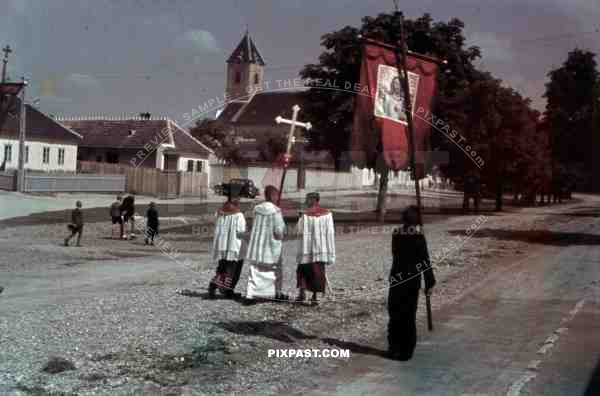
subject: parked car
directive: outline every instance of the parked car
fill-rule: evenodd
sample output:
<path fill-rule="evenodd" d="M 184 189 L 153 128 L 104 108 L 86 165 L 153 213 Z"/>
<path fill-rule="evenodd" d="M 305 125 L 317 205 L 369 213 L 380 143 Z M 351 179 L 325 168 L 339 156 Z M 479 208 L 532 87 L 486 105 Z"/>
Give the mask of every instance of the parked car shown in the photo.
<path fill-rule="evenodd" d="M 213 188 L 216 194 L 228 196 L 231 192 L 235 196 L 250 198 L 254 198 L 259 195 L 260 191 L 259 190 L 251 179 L 231 179 L 228 183 L 224 183 L 214 186 Z"/>

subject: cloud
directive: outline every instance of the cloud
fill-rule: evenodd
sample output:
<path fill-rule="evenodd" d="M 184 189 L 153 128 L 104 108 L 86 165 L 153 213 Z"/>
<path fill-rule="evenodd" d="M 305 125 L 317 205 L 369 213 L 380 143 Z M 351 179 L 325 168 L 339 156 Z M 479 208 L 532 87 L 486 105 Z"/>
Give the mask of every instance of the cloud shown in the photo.
<path fill-rule="evenodd" d="M 93 88 L 99 85 L 99 83 L 93 76 L 85 74 L 77 73 L 72 73 L 66 78 L 66 82 L 67 82 L 76 86 L 86 88 Z"/>
<path fill-rule="evenodd" d="M 181 35 L 177 40 L 177 44 L 185 49 L 190 49 L 199 52 L 215 52 L 219 51 L 219 47 L 215 38 L 211 33 L 205 30 L 190 30 Z"/>
<path fill-rule="evenodd" d="M 480 47 L 482 51 L 482 59 L 485 60 L 492 61 L 511 62 L 515 55 L 511 46 L 510 40 L 504 39 L 499 37 L 493 33 L 483 32 L 472 32 L 468 37 L 467 45 L 474 45 Z"/>

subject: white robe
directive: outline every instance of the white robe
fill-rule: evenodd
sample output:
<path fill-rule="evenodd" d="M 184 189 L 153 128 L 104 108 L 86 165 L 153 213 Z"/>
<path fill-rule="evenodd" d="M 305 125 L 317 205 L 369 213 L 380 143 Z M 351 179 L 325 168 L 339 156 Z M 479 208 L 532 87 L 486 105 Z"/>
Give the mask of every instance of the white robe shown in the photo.
<path fill-rule="evenodd" d="M 213 245 L 213 259 L 216 263 L 220 260 L 237 261 L 241 257 L 240 252 L 242 245 L 242 239 L 238 238 L 238 235 L 245 232 L 246 228 L 246 222 L 243 213 L 239 212 L 238 213 L 222 214 L 218 215 L 215 225 Z"/>
<path fill-rule="evenodd" d="M 302 236 L 299 240 L 298 255 L 297 260 L 298 264 L 304 264 L 318 262 L 322 262 L 328 264 L 334 264 L 336 259 L 335 246 L 335 231 L 332 213 L 319 216 L 313 216 L 305 214 L 300 218 L 297 227 Z"/>
<path fill-rule="evenodd" d="M 285 230 L 285 225 L 280 209 L 271 202 L 265 202 L 256 206 L 254 210 L 254 218 L 252 230 L 246 253 L 246 260 L 250 265 L 250 271 L 247 289 L 247 298 L 251 299 L 255 297 L 272 298 L 281 290 L 282 270 L 281 268 L 282 264 L 281 256 L 282 246 L 282 241 L 275 239 L 274 234 L 283 234 Z"/>

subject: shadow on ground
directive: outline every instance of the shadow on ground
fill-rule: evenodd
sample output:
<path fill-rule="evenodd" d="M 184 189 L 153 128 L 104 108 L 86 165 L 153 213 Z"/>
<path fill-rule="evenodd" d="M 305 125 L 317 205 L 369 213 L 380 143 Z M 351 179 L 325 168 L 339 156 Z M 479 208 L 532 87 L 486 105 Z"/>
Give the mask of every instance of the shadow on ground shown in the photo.
<path fill-rule="evenodd" d="M 299 330 L 296 329 L 286 323 L 277 321 L 254 322 L 244 321 L 237 321 L 233 322 L 222 322 L 216 323 L 216 326 L 220 327 L 225 330 L 234 333 L 246 336 L 260 336 L 288 343 L 293 343 L 299 340 L 312 339 L 316 339 L 316 336 L 308 335 Z"/>
<path fill-rule="evenodd" d="M 481 229 L 470 236 L 474 238 L 493 238 L 498 240 L 515 241 L 555 246 L 592 245 L 600 245 L 600 235 L 584 233 L 556 232 L 545 230 L 515 230 L 493 229 Z M 455 235 L 464 235 L 464 230 L 451 230 L 448 234 Z"/>
<path fill-rule="evenodd" d="M 325 344 L 343 349 L 347 349 L 354 353 L 384 357 L 386 356 L 386 351 L 375 348 L 365 345 L 340 340 L 332 338 L 319 338 L 315 336 L 306 334 L 283 322 L 273 321 L 265 322 L 222 322 L 215 324 L 227 331 L 246 336 L 260 336 L 288 343 L 294 343 L 298 340 L 303 340 L 307 339 L 311 340 L 318 339 Z"/>
<path fill-rule="evenodd" d="M 362 345 L 352 342 L 343 341 L 331 338 L 324 338 L 320 340 L 329 345 L 337 347 L 341 349 L 347 349 L 354 353 L 377 356 L 380 357 L 386 357 L 386 351 L 371 347 L 370 346 Z"/>

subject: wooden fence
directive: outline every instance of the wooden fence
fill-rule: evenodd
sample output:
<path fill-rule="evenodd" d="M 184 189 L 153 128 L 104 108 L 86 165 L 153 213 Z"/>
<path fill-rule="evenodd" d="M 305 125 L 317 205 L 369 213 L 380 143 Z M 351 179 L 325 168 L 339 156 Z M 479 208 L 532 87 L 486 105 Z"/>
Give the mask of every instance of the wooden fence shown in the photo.
<path fill-rule="evenodd" d="M 95 174 L 54 174 L 50 173 L 46 175 L 32 174 L 25 174 L 24 192 L 96 192 L 103 193 L 110 192 L 117 193 L 124 190 L 127 178 L 123 175 Z"/>
<path fill-rule="evenodd" d="M 108 174 L 122 174 L 126 176 L 126 191 L 144 195 L 151 195 L 163 198 L 170 198 L 186 196 L 206 196 L 208 189 L 208 177 L 207 173 L 184 172 L 180 171 L 163 171 L 159 169 L 151 168 L 139 168 L 114 164 L 100 163 L 96 162 L 78 161 L 78 168 L 80 173 Z"/>
<path fill-rule="evenodd" d="M 5 190 L 12 191 L 16 190 L 16 183 L 17 179 L 15 171 L 9 171 L 11 170 L 7 171 L 4 171 L 0 172 L 0 190 Z"/>

